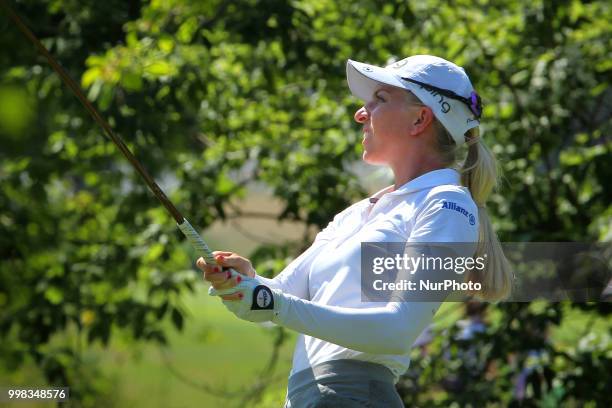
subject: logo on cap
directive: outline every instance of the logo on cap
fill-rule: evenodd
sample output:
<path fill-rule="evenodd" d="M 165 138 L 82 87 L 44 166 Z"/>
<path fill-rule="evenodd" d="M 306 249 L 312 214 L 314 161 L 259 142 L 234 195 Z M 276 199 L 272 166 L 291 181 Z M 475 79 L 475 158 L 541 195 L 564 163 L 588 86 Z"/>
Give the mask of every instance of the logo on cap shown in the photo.
<path fill-rule="evenodd" d="M 438 103 L 441 107 L 442 112 L 444 113 L 448 113 L 451 109 L 451 105 L 447 102 L 445 100 L 444 96 L 439 93 L 435 90 L 433 89 L 429 89 L 425 87 L 421 86 L 421 89 L 425 89 L 428 92 L 434 97 L 439 97 Z"/>
<path fill-rule="evenodd" d="M 372 72 L 373 70 L 372 68 L 368 66 L 366 66 L 362 67 L 363 70 L 367 72 Z"/>

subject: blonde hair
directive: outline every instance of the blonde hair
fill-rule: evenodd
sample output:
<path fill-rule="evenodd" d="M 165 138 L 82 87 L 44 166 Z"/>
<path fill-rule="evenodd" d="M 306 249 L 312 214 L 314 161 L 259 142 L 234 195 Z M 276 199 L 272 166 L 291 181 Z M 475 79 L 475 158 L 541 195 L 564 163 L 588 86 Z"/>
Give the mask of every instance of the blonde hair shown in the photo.
<path fill-rule="evenodd" d="M 498 171 L 496 159 L 482 139 L 478 127 L 468 130 L 465 135 L 467 153 L 462 161 L 457 160 L 459 147 L 445 128 L 436 118 L 433 123 L 436 134 L 436 147 L 444 164 L 449 167 L 456 167 L 461 175 L 461 184 L 468 188 L 478 208 L 479 230 L 479 237 L 475 257 L 487 256 L 486 266 L 483 270 L 471 269 L 465 276 L 464 280 L 481 283 L 481 290 L 469 294 L 475 297 L 488 301 L 498 301 L 508 297 L 511 292 L 513 281 L 513 273 L 510 265 L 504 254 L 499 240 L 492 226 L 486 207 L 486 201 L 498 183 Z M 410 93 L 410 103 L 420 102 L 414 94 Z"/>

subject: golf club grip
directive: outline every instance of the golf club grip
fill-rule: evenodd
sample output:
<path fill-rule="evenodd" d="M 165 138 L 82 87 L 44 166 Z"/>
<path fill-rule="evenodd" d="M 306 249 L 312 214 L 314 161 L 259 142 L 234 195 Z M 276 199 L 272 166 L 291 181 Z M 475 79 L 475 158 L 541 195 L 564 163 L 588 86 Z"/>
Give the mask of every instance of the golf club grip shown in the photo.
<path fill-rule="evenodd" d="M 211 250 L 199 234 L 185 218 L 183 218 L 183 222 L 181 224 L 177 224 L 179 228 L 183 233 L 187 239 L 198 252 L 205 260 L 207 264 L 213 265 L 217 263 L 216 262 Z"/>
<path fill-rule="evenodd" d="M 212 265 L 217 263 L 213 255 L 211 250 L 200 235 L 198 233 L 184 217 L 182 224 L 177 224 L 179 228 L 183 233 L 188 240 L 192 245 L 204 258 L 207 264 Z M 223 267 L 222 270 L 231 272 L 230 278 L 240 273 L 229 267 Z"/>

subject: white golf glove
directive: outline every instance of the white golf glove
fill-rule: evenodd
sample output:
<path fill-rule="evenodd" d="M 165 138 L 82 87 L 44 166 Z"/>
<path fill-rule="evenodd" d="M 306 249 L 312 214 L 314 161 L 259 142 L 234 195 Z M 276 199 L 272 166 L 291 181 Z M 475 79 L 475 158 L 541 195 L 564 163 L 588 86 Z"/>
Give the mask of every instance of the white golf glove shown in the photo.
<path fill-rule="evenodd" d="M 272 321 L 279 313 L 284 297 L 282 293 L 278 290 L 269 288 L 268 286 L 264 285 L 256 278 L 252 278 L 245 276 L 241 276 L 242 281 L 232 288 L 221 290 L 217 290 L 210 286 L 208 295 L 215 296 L 227 295 L 237 293 L 241 293 L 243 297 L 239 300 L 223 300 L 223 304 L 233 313 L 239 318 L 245 320 L 253 322 L 259 322 Z"/>

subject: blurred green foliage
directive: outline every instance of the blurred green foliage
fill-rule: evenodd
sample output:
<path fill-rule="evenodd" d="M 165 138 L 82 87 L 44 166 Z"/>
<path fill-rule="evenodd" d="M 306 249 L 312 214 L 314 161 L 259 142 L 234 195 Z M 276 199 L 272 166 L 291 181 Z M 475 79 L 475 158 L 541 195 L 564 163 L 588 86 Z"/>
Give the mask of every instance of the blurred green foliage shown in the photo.
<path fill-rule="evenodd" d="M 215 220 L 241 215 L 232 201 L 246 195 L 249 182 L 263 182 L 284 205 L 278 217 L 321 228 L 338 212 L 365 194 L 362 183 L 349 169 L 360 157 L 360 134 L 351 117 L 358 104 L 345 87 L 345 62 L 349 58 L 381 65 L 417 53 L 436 54 L 464 66 L 485 103 L 483 135 L 500 160 L 504 175 L 501 190 L 493 196 L 489 206 L 501 237 L 507 241 L 610 241 L 612 237 L 611 93 L 610 88 L 612 7 L 608 1 L 522 1 L 510 0 L 451 1 L 211 0 L 194 2 L 182 0 L 130 1 L 27 0 L 10 2 L 74 78 L 78 78 L 89 97 L 194 225 L 205 228 Z M 0 20 L 0 214 L 0 341 L 2 362 L 15 369 L 30 357 L 43 369 L 49 383 L 78 384 L 80 376 L 72 367 L 79 358 L 79 347 L 51 347 L 53 337 L 68 330 L 75 330 L 82 342 L 108 342 L 115 326 L 130 330 L 134 338 L 164 342 L 163 319 L 170 319 L 179 330 L 184 326 L 180 295 L 192 288 L 198 276 L 189 270 L 193 258 L 169 217 L 51 69 L 4 14 Z M 571 394 L 580 401 L 602 401 L 606 398 L 594 384 L 610 383 L 609 371 L 585 369 L 580 373 L 555 377 L 567 386 L 561 400 Z M 302 242 L 257 250 L 256 259 L 273 275 L 312 238 L 306 236 Z M 487 340 L 500 354 L 516 354 L 523 365 L 531 345 L 501 326 Z M 562 309 L 553 315 L 511 305 L 500 305 L 506 320 L 519 315 L 519 324 L 559 325 L 564 316 Z M 461 405 L 480 395 L 485 379 L 477 377 Z M 502 406 L 514 399 L 506 385 L 494 392 Z M 605 315 L 610 309 L 601 305 L 581 305 L 591 313 Z M 561 374 L 587 363 L 575 359 L 573 365 L 551 367 Z M 610 343 L 598 357 L 610 367 Z M 502 371 L 507 381 L 513 370 L 509 365 Z M 459 398 L 451 393 L 439 405 Z M 577 390 L 593 383 L 592 393 Z M 82 396 L 96 391 L 83 387 Z"/>

